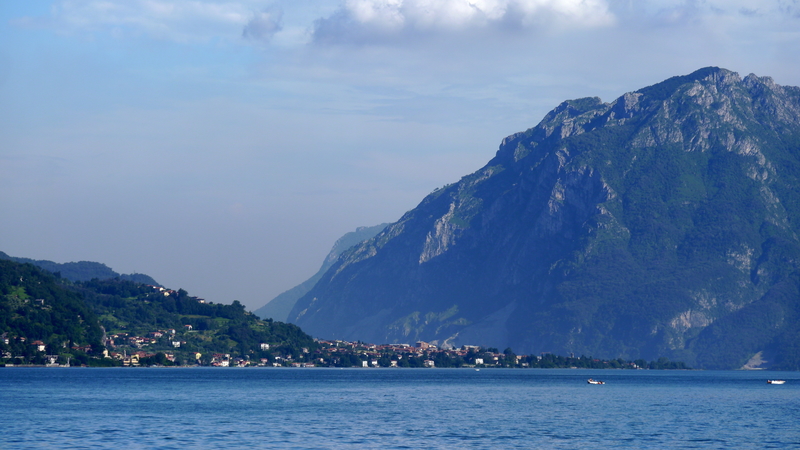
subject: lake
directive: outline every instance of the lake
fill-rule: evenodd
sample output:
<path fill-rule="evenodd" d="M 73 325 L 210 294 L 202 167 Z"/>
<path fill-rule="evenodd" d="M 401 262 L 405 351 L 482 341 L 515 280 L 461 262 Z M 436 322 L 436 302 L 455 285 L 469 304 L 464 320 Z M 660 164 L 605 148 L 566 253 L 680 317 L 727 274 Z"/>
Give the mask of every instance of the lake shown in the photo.
<path fill-rule="evenodd" d="M 388 449 L 518 449 L 675 448 L 800 448 L 800 372 L 719 371 L 663 371 L 531 369 L 403 369 L 178 368 L 0 368 L 2 428 L 0 449 L 90 449 L 105 448 L 177 449 L 252 448 L 343 449 L 361 448 Z M 785 385 L 767 385 L 766 379 L 786 379 Z M 604 380 L 606 385 L 587 385 L 587 378 Z"/>

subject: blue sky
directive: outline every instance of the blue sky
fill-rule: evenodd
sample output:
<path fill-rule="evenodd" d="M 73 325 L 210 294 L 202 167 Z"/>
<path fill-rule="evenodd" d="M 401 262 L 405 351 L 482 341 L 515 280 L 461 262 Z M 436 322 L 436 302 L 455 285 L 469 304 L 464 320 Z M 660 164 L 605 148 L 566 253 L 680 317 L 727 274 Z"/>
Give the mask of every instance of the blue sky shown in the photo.
<path fill-rule="evenodd" d="M 621 94 L 710 65 L 774 78 L 779 84 L 800 86 L 800 5 L 797 1 L 439 0 L 258 1 L 254 0 L 57 0 L 0 3 L 0 248 L 10 255 L 63 262 L 85 260 L 104 262 L 119 272 L 145 272 L 170 288 L 185 288 L 192 294 L 225 304 L 235 299 L 254 309 L 315 273 L 336 238 L 358 227 L 396 220 L 434 189 L 457 180 L 488 162 L 504 136 L 532 127 L 562 100 L 595 95 L 609 102 Z"/>

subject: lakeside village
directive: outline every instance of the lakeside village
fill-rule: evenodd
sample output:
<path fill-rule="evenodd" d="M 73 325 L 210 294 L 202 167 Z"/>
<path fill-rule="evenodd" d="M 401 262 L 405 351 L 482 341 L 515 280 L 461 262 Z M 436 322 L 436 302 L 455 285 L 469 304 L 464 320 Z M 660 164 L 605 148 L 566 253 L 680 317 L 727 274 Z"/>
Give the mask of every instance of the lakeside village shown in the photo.
<path fill-rule="evenodd" d="M 46 343 L 41 340 L 31 340 L 24 336 L 0 335 L 0 366 L 35 366 L 58 367 L 82 366 L 117 367 L 180 366 L 241 367 L 290 367 L 301 368 L 324 367 L 391 368 L 455 368 L 459 367 L 636 369 L 688 369 L 682 362 L 672 362 L 665 358 L 650 362 L 640 359 L 629 361 L 621 359 L 603 360 L 585 356 L 561 356 L 548 353 L 537 355 L 516 355 L 509 347 L 501 352 L 496 348 L 465 345 L 457 349 L 445 349 L 428 342 L 419 341 L 414 344 L 383 344 L 313 339 L 294 325 L 267 320 L 260 321 L 237 302 L 232 305 L 215 305 L 202 299 L 188 296 L 182 291 L 175 291 L 155 286 L 146 286 L 158 294 L 150 300 L 175 297 L 186 313 L 174 316 L 182 326 L 144 332 L 146 325 L 135 332 L 106 334 L 93 345 L 80 344 L 52 339 Z M 197 315 L 215 311 L 223 315 L 219 316 Z M 35 300 L 36 304 L 44 304 L 44 300 Z"/>
<path fill-rule="evenodd" d="M 589 357 L 561 356 L 548 353 L 534 356 L 514 354 L 510 348 L 501 353 L 495 348 L 465 345 L 458 349 L 439 349 L 434 345 L 421 341 L 412 346 L 408 344 L 390 344 L 378 345 L 359 342 L 314 340 L 314 347 L 297 347 L 294 354 L 289 352 L 291 348 L 280 344 L 261 343 L 258 350 L 252 350 L 250 355 L 234 356 L 228 353 L 213 353 L 187 352 L 178 350 L 188 342 L 177 338 L 178 330 L 156 330 L 145 336 L 130 336 L 117 333 L 106 338 L 106 347 L 101 352 L 102 358 L 88 358 L 94 352 L 90 346 L 73 346 L 71 356 L 47 354 L 47 346 L 39 340 L 28 343 L 31 351 L 24 355 L 13 355 L 5 350 L 1 356 L 0 364 L 7 367 L 22 366 L 68 367 L 73 366 L 120 366 L 127 367 L 172 366 L 251 367 L 289 367 L 302 368 L 325 367 L 392 368 L 460 368 L 583 368 L 606 369 L 688 369 L 683 363 L 670 361 L 665 358 L 650 362 L 644 360 L 626 361 L 621 359 L 603 360 Z M 7 347 L 11 340 L 4 335 L 1 342 Z M 27 340 L 21 336 L 18 341 L 24 344 Z M 173 347 L 173 351 L 162 349 L 167 346 Z M 191 324 L 183 332 L 191 332 Z"/>

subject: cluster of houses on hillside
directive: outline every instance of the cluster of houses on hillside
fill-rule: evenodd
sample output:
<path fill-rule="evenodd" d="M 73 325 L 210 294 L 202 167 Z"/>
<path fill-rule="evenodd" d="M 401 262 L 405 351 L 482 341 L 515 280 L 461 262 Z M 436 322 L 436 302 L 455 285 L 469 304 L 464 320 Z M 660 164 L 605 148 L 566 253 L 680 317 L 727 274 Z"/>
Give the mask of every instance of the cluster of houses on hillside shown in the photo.
<path fill-rule="evenodd" d="M 8 333 L 3 333 L 0 337 L 0 360 L 5 360 L 4 365 L 8 366 L 20 361 L 24 364 L 29 363 L 30 355 L 38 353 L 39 358 L 44 361 L 44 365 L 49 366 L 69 366 L 68 360 L 65 364 L 56 363 L 60 359 L 58 355 L 46 354 L 49 352 L 56 352 L 58 348 L 65 349 L 69 348 L 69 341 L 65 341 L 55 345 L 56 348 L 48 348 L 47 344 L 40 340 L 31 340 L 24 336 L 9 336 Z M 72 345 L 71 349 L 75 351 L 86 352 L 92 351 L 91 346 Z M 19 351 L 21 346 L 27 346 L 29 351 L 24 350 L 19 354 L 14 354 L 10 349 L 15 348 Z"/>
<path fill-rule="evenodd" d="M 161 286 L 147 285 L 149 287 L 153 289 L 154 291 L 162 293 L 165 296 L 174 296 L 178 294 L 178 291 L 173 290 L 162 287 Z M 194 297 L 199 303 L 206 303 L 205 299 Z"/>
<path fill-rule="evenodd" d="M 119 345 L 126 345 L 140 349 L 149 345 L 155 345 L 159 343 L 164 343 L 165 340 L 171 347 L 179 348 L 187 342 L 176 337 L 176 329 L 169 329 L 167 330 L 159 330 L 153 331 L 144 336 L 130 335 L 126 333 L 113 334 L 107 337 L 104 344 L 108 347 L 115 348 Z M 191 330 L 191 325 L 187 325 L 187 330 Z"/>

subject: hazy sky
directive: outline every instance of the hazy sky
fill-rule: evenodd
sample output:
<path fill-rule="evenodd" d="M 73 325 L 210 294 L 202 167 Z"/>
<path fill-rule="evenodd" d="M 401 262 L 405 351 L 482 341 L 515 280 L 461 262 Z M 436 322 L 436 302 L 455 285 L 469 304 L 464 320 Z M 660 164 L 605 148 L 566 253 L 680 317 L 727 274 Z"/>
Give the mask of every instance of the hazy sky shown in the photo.
<path fill-rule="evenodd" d="M 503 137 L 536 125 L 545 113 L 564 100 L 595 95 L 608 102 L 624 93 L 711 65 L 773 78 L 782 85 L 800 85 L 800 2 L 796 0 L 723 1 L 573 0 L 219 0 L 96 0 L 0 1 L 0 250 L 11 255 L 64 262 L 83 260 L 103 262 L 120 273 L 145 272 L 164 285 L 220 303 L 236 299 L 253 309 L 314 274 L 337 237 L 360 226 L 395 221 L 428 193 L 481 167 L 493 156 Z"/>

